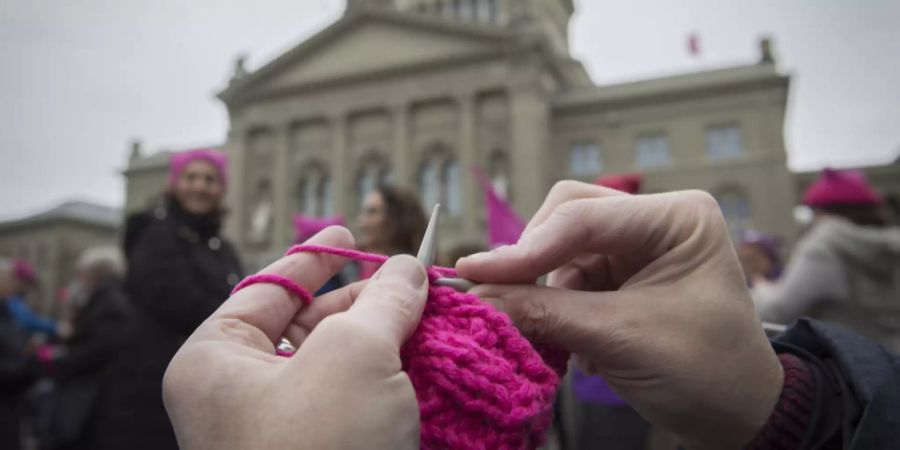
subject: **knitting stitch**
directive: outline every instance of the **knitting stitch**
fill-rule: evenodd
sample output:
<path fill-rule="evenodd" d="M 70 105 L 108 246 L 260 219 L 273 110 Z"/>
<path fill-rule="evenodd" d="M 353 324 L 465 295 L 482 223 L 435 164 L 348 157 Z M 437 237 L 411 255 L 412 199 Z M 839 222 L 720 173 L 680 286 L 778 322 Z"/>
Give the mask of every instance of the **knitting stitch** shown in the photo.
<path fill-rule="evenodd" d="M 552 406 L 559 380 L 565 371 L 568 353 L 555 350 L 536 348 L 519 333 L 507 316 L 472 294 L 458 292 L 450 288 L 434 286 L 429 288 L 428 298 L 420 324 L 401 349 L 402 366 L 412 382 L 420 409 L 421 427 L 421 449 L 534 449 L 543 443 L 552 421 Z M 345 249 L 312 245 L 300 245 L 291 248 L 285 256 L 303 252 L 332 254 L 360 261 L 383 263 L 388 257 Z M 456 275 L 456 270 L 431 266 L 427 271 L 431 280 Z M 274 280 L 257 279 L 253 282 L 275 282 L 290 290 L 286 285 Z"/>

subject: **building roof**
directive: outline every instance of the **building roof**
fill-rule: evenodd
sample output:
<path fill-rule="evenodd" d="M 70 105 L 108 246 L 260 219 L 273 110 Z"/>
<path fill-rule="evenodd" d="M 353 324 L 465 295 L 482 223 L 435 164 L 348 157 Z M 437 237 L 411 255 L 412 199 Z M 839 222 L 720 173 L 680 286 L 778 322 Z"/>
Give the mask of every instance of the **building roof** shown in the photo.
<path fill-rule="evenodd" d="M 86 201 L 75 200 L 65 202 L 48 210 L 16 219 L 0 222 L 0 231 L 3 231 L 26 226 L 33 226 L 62 221 L 72 221 L 106 228 L 115 229 L 119 227 L 121 220 L 121 209 Z"/>
<path fill-rule="evenodd" d="M 124 171 L 126 173 L 143 170 L 160 169 L 164 169 L 168 167 L 171 156 L 173 152 L 164 150 L 148 155 L 141 155 L 134 158 L 129 161 L 128 165 Z"/>
<path fill-rule="evenodd" d="M 321 48 L 362 23 L 377 22 L 402 27 L 425 30 L 450 36 L 477 40 L 489 45 L 496 51 L 509 51 L 511 43 L 515 42 L 518 35 L 510 29 L 476 22 L 452 21 L 427 15 L 406 13 L 397 11 L 362 8 L 348 11 L 343 17 L 284 53 L 252 72 L 231 80 L 231 84 L 217 95 L 226 103 L 234 101 L 266 80 L 296 63 L 303 60 Z"/>
<path fill-rule="evenodd" d="M 658 100 L 660 96 L 695 93 L 699 91 L 710 91 L 757 84 L 780 83 L 787 86 L 789 76 L 778 73 L 774 64 L 761 63 L 679 74 L 630 82 L 574 89 L 560 92 L 554 100 L 554 107 L 558 109 L 574 109 L 596 105 L 648 98 Z"/>

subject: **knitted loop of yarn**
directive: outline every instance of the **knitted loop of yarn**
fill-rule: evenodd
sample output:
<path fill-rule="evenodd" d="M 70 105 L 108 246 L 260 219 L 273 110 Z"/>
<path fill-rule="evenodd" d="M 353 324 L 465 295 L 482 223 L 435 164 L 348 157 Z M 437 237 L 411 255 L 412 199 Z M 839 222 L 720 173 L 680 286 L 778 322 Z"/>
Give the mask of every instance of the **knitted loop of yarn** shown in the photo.
<path fill-rule="evenodd" d="M 543 444 L 552 421 L 553 400 L 561 377 L 565 371 L 569 353 L 534 346 L 519 333 L 508 317 L 474 295 L 455 291 L 451 288 L 431 286 L 420 324 L 401 349 L 402 367 L 409 377 L 415 390 L 421 417 L 421 449 L 534 449 Z M 337 255 L 360 261 L 383 263 L 388 257 L 353 250 L 313 245 L 299 245 L 291 248 L 285 256 L 304 252 Z M 457 275 L 453 269 L 430 266 L 427 270 L 430 279 Z"/>

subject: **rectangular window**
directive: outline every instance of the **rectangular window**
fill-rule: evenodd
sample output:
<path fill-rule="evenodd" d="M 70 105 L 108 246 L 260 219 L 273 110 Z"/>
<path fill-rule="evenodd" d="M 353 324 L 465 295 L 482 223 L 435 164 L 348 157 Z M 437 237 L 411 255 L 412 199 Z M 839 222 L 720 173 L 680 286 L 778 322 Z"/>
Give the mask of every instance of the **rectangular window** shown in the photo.
<path fill-rule="evenodd" d="M 671 164 L 671 157 L 668 139 L 666 133 L 655 133 L 657 134 L 638 136 L 636 143 L 636 163 L 639 168 L 647 168 L 665 166 Z"/>
<path fill-rule="evenodd" d="M 477 20 L 477 8 L 472 0 L 461 0 L 458 9 L 458 14 L 461 19 L 466 20 Z"/>
<path fill-rule="evenodd" d="M 740 128 L 734 124 L 729 124 L 709 128 L 706 135 L 706 140 L 707 156 L 711 159 L 727 159 L 740 156 L 743 152 L 742 137 Z"/>
<path fill-rule="evenodd" d="M 581 142 L 570 145 L 569 162 L 569 170 L 570 174 L 578 176 L 591 175 L 595 175 L 602 171 L 602 159 L 600 149 L 596 143 L 590 142 Z"/>

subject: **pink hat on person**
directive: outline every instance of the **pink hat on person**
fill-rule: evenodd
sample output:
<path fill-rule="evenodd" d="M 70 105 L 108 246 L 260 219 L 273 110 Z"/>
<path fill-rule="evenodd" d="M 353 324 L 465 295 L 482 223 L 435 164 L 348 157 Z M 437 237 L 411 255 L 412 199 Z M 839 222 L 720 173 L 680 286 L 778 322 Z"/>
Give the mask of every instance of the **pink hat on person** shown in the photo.
<path fill-rule="evenodd" d="M 598 185 L 614 189 L 631 194 L 638 194 L 642 186 L 643 176 L 638 173 L 628 173 L 624 174 L 617 174 L 602 176 L 597 178 L 594 183 Z"/>
<path fill-rule="evenodd" d="M 882 198 L 869 183 L 862 172 L 857 170 L 847 171 L 841 171 L 825 168 L 819 177 L 806 191 L 803 198 L 803 204 L 812 207 L 819 207 L 842 204 L 869 205 L 882 204 Z"/>
<path fill-rule="evenodd" d="M 345 225 L 345 221 L 342 216 L 326 217 L 313 217 L 300 214 L 295 214 L 293 218 L 296 233 L 295 238 L 298 243 L 303 242 L 325 228 L 336 225 Z"/>
<path fill-rule="evenodd" d="M 201 158 L 215 166 L 220 175 L 223 185 L 227 187 L 229 159 L 225 153 L 214 149 L 206 148 L 189 150 L 172 154 L 170 158 L 169 181 L 169 186 L 174 186 L 182 172 L 188 164 Z"/>
<path fill-rule="evenodd" d="M 37 281 L 37 274 L 32 264 L 27 261 L 20 259 L 16 259 L 13 261 L 14 277 L 18 280 L 27 283 L 33 283 Z"/>

